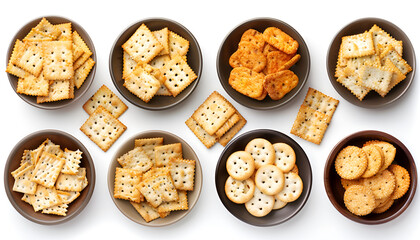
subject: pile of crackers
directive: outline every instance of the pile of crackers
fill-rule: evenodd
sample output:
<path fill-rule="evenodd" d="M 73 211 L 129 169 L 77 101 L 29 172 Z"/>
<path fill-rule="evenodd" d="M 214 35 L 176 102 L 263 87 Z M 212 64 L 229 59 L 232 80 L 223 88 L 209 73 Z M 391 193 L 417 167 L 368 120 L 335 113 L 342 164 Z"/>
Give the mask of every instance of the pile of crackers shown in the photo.
<path fill-rule="evenodd" d="M 89 117 L 81 127 L 80 130 L 105 152 L 109 149 L 120 136 L 124 133 L 127 128 L 118 118 L 122 114 L 128 109 L 127 105 L 114 93 L 106 86 L 102 85 L 92 97 L 85 102 L 83 108 L 89 115 Z"/>
<path fill-rule="evenodd" d="M 406 78 L 407 74 L 412 71 L 411 67 L 403 57 L 403 42 L 397 40 L 375 24 L 369 30 L 359 34 L 342 37 L 342 42 L 340 46 L 335 75 L 337 81 L 349 90 L 361 101 L 364 99 L 367 94 L 373 90 L 383 97 L 387 95 L 389 91 Z"/>
<path fill-rule="evenodd" d="M 21 40 L 17 39 L 14 46 L 6 71 L 7 72 L 18 77 L 17 90 L 18 93 L 37 97 L 37 103 L 57 101 L 67 99 L 73 99 L 75 88 L 79 89 L 85 81 L 94 65 L 95 61 L 91 58 L 92 52 L 81 37 L 77 31 L 72 31 L 72 26 L 71 22 L 54 25 L 49 22 L 45 17 Z"/>
<path fill-rule="evenodd" d="M 300 54 L 296 54 L 299 46 L 298 42 L 277 27 L 268 27 L 262 33 L 254 29 L 249 29 L 244 32 L 238 45 L 238 50 L 232 54 L 229 60 L 229 64 L 233 68 L 229 77 L 229 84 L 237 91 L 249 97 L 258 100 L 264 100 L 268 94 L 271 99 L 278 100 L 282 98 L 289 92 L 296 87 L 299 81 L 297 76 L 294 72 L 289 70 L 300 58 Z"/>
<path fill-rule="evenodd" d="M 226 146 L 228 142 L 232 139 L 247 122 L 245 118 L 238 112 L 232 104 L 216 91 L 214 91 L 196 110 L 191 117 L 187 119 L 185 123 L 201 142 L 208 148 L 212 147 L 218 141 L 222 146 Z"/>
<path fill-rule="evenodd" d="M 40 146 L 33 150 L 24 150 L 20 167 L 11 173 L 15 180 L 13 187 L 13 191 L 19 192 L 24 194 L 22 200 L 33 206 L 35 212 L 41 211 L 42 213 L 66 216 L 67 210 L 70 204 L 79 196 L 81 191 L 88 185 L 88 180 L 86 176 L 86 168 L 80 167 L 82 159 L 83 152 L 78 149 L 74 151 L 66 148 L 63 151 L 60 146 L 55 144 L 47 138 Z"/>
<path fill-rule="evenodd" d="M 301 105 L 291 130 L 291 133 L 301 138 L 316 144 L 320 144 L 329 125 L 329 124 L 338 105 L 339 101 L 319 91 L 312 88 L 309 88 L 305 98 L 302 105 Z"/>
<path fill-rule="evenodd" d="M 341 183 L 345 190 L 344 197 L 344 202 L 347 209 L 352 213 L 359 216 L 363 216 L 372 213 L 380 214 L 386 211 L 393 205 L 394 201 L 404 196 L 410 186 L 410 173 L 403 167 L 393 163 L 397 150 L 392 144 L 385 141 L 377 140 L 372 140 L 364 143 L 362 147 L 352 146 L 348 146 L 342 149 L 338 154 L 335 161 L 335 167 L 336 171 L 341 178 Z"/>
<path fill-rule="evenodd" d="M 262 217 L 267 215 L 273 210 L 281 209 L 289 203 L 298 199 L 303 191 L 303 183 L 298 173 L 298 169 L 296 165 L 296 156 L 292 147 L 285 143 L 271 143 L 267 140 L 263 138 L 255 138 L 248 143 L 243 151 L 236 151 L 229 156 L 226 162 L 226 168 L 229 176 L 225 184 L 225 192 L 227 197 L 233 202 L 239 204 L 245 204 L 245 207 L 249 213 L 256 217 Z"/>
<path fill-rule="evenodd" d="M 178 143 L 163 144 L 164 139 L 160 137 L 155 138 L 149 138 L 135 139 L 134 148 L 117 159 L 121 166 L 116 168 L 114 187 L 114 198 L 128 200 L 142 217 L 147 222 L 168 216 L 173 211 L 184 210 L 188 210 L 188 191 L 194 191 L 195 173 L 195 160 L 183 159 L 182 144 Z"/>
<path fill-rule="evenodd" d="M 124 86 L 132 93 L 147 103 L 156 95 L 161 96 L 171 96 L 175 97 L 191 84 L 197 77 L 197 76 L 187 63 L 187 55 L 189 48 L 189 41 L 170 30 L 166 27 L 156 31 L 152 31 L 143 23 L 130 38 L 122 45 L 123 51 L 123 72 Z"/>

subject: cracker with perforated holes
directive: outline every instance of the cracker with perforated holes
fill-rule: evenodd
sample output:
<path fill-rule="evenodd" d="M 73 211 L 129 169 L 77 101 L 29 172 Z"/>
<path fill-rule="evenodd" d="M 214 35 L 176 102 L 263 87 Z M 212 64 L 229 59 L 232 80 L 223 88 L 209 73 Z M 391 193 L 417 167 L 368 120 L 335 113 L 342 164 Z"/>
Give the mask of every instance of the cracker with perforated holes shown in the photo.
<path fill-rule="evenodd" d="M 159 172 L 141 181 L 139 189 L 142 194 L 145 198 L 153 207 L 157 207 L 164 201 L 173 201 L 178 199 L 178 194 L 173 184 L 173 182 L 169 172 Z"/>
<path fill-rule="evenodd" d="M 86 121 L 81 127 L 80 130 L 84 133 L 96 144 L 104 151 L 106 152 L 112 145 L 123 133 L 127 127 L 116 118 L 103 107 L 99 106 L 89 117 Z"/>
<path fill-rule="evenodd" d="M 57 38 L 58 41 L 72 41 L 72 26 L 71 22 L 68 23 L 56 24 L 55 27 L 60 33 Z"/>
<path fill-rule="evenodd" d="M 42 51 L 42 42 L 22 42 L 24 43 L 19 45 L 15 46 L 16 55 L 11 63 L 37 77 L 39 76 L 43 68 L 44 57 Z"/>
<path fill-rule="evenodd" d="M 218 139 L 216 136 L 208 134 L 192 117 L 191 117 L 187 119 L 185 123 L 188 127 L 201 142 L 208 148 L 212 147 L 218 140 Z"/>
<path fill-rule="evenodd" d="M 61 204 L 61 200 L 57 193 L 56 189 L 54 187 L 48 188 L 45 187 L 41 185 L 38 185 L 35 194 L 31 195 L 30 196 L 30 200 L 31 204 L 36 212 L 41 210 L 47 208 L 60 204 Z"/>
<path fill-rule="evenodd" d="M 64 204 L 60 204 L 49 207 L 42 209 L 42 213 L 48 214 L 52 214 L 62 216 L 66 216 L 68 205 L 69 204 L 62 203 Z"/>
<path fill-rule="evenodd" d="M 228 101 L 221 95 L 217 92 L 215 90 L 193 114 L 192 117 L 208 134 L 212 135 L 233 115 L 237 110 L 232 106 L 230 102 Z"/>
<path fill-rule="evenodd" d="M 291 171 L 295 165 L 296 161 L 296 155 L 294 149 L 289 145 L 285 143 L 276 143 L 272 145 L 275 151 L 275 159 L 274 164 L 285 173 Z"/>
<path fill-rule="evenodd" d="M 33 28 L 42 34 L 46 36 L 51 37 L 53 41 L 54 40 L 61 34 L 60 30 L 54 25 L 49 22 L 44 16 L 41 20 L 41 21 Z"/>
<path fill-rule="evenodd" d="M 339 103 L 339 101 L 323 93 L 312 88 L 309 88 L 306 96 L 302 104 L 310 107 L 328 116 L 327 121 L 328 124 L 331 120 L 333 115 Z"/>
<path fill-rule="evenodd" d="M 222 146 L 226 146 L 229 141 L 243 128 L 247 121 L 242 115 L 237 112 L 240 118 L 240 120 L 227 131 L 218 141 Z"/>
<path fill-rule="evenodd" d="M 270 213 L 272 210 L 274 206 L 275 198 L 274 196 L 264 194 L 261 190 L 256 187 L 255 186 L 254 195 L 249 201 L 244 204 L 246 208 L 249 213 L 256 217 L 263 217 Z"/>
<path fill-rule="evenodd" d="M 161 137 L 156 137 L 158 138 L 149 138 L 135 139 L 135 147 L 140 147 L 147 155 L 152 161 L 153 162 L 155 162 L 155 147 L 163 145 L 163 140 L 165 140 Z"/>
<path fill-rule="evenodd" d="M 166 79 L 167 80 L 163 83 L 170 93 L 175 97 L 191 84 L 197 77 L 195 73 L 190 67 L 187 62 L 183 57 L 179 56 L 175 56 L 168 62 L 165 65 L 161 70 Z"/>
<path fill-rule="evenodd" d="M 274 165 L 268 164 L 269 165 L 264 165 L 259 168 L 255 173 L 255 183 L 259 190 L 260 189 L 264 194 L 271 195 L 275 195 L 286 188 L 287 188 L 291 187 L 289 183 L 285 184 L 285 178 L 286 178 L 282 171 L 278 167 Z M 280 200 L 284 201 L 284 199 Z"/>
<path fill-rule="evenodd" d="M 47 96 L 38 96 L 37 99 L 37 103 L 51 102 L 56 101 L 62 100 L 71 98 L 70 97 L 70 81 L 66 80 L 57 80 L 53 81 L 50 81 L 49 87 L 48 94 Z"/>
<path fill-rule="evenodd" d="M 89 57 L 81 66 L 74 71 L 74 83 L 77 88 L 78 89 L 79 89 L 87 78 L 90 72 L 94 66 L 95 65 L 95 61 L 91 58 Z"/>
<path fill-rule="evenodd" d="M 74 151 L 65 148 L 65 150 L 63 153 L 63 159 L 65 159 L 65 163 L 61 171 L 61 172 L 65 174 L 69 174 L 76 175 L 79 169 L 82 157 L 83 152 L 78 149 Z"/>
<path fill-rule="evenodd" d="M 83 108 L 89 115 L 93 113 L 97 108 L 100 105 L 107 109 L 111 114 L 117 118 L 127 110 L 127 105 L 113 92 L 105 85 L 102 85 L 92 97 L 87 101 L 84 103 Z"/>
<path fill-rule="evenodd" d="M 147 103 L 153 98 L 159 89 L 161 85 L 160 81 L 152 75 L 147 72 L 141 67 L 137 67 L 125 80 L 123 85 L 132 93 L 138 97 L 143 101 Z"/>
<path fill-rule="evenodd" d="M 138 203 L 132 202 L 130 201 L 131 204 L 135 209 L 142 217 L 146 222 L 149 222 L 156 219 L 160 217 L 160 216 L 156 208 L 152 206 L 147 202 L 142 202 Z"/>
<path fill-rule="evenodd" d="M 171 143 L 173 144 L 168 144 L 160 146 L 156 146 L 155 149 L 155 163 L 157 167 L 164 167 L 169 166 L 170 160 L 173 158 L 182 158 L 182 144 L 180 143 Z"/>
<path fill-rule="evenodd" d="M 18 49 L 21 49 L 24 44 L 23 43 L 23 42 L 18 39 L 15 42 L 11 56 L 10 56 L 8 64 L 6 70 L 7 73 L 14 75 L 20 78 L 23 78 L 30 74 L 23 69 L 17 66 L 16 63 L 18 60 Z"/>
<path fill-rule="evenodd" d="M 123 74 L 122 78 L 125 79 L 133 72 L 137 65 L 137 62 L 125 51 L 123 51 Z"/>
<path fill-rule="evenodd" d="M 52 37 L 45 35 L 37 29 L 33 28 L 32 28 L 30 32 L 23 38 L 23 41 L 51 41 L 53 40 Z"/>
<path fill-rule="evenodd" d="M 164 28 L 159 30 L 157 30 L 152 32 L 158 41 L 162 44 L 163 48 L 160 52 L 159 55 L 164 55 L 169 54 L 169 31 L 167 27 Z"/>
<path fill-rule="evenodd" d="M 24 169 L 15 174 L 14 175 L 12 171 L 12 174 L 15 180 L 13 187 L 13 191 L 30 194 L 34 194 L 38 185 L 34 182 L 30 181 L 31 178 L 33 174 L 34 166 L 28 164 L 24 164 Z"/>
<path fill-rule="evenodd" d="M 18 81 L 16 91 L 18 93 L 33 96 L 41 96 L 43 97 L 48 96 L 49 92 L 50 82 L 44 78 L 43 74 L 42 73 L 37 77 L 31 74 L 26 75 L 24 78 L 19 78 Z"/>
<path fill-rule="evenodd" d="M 58 194 L 62 202 L 62 203 L 69 204 L 79 197 L 80 196 L 80 192 L 76 191 L 65 191 L 57 190 L 57 194 Z"/>
<path fill-rule="evenodd" d="M 263 138 L 255 138 L 250 141 L 245 147 L 245 151 L 249 153 L 254 158 L 255 164 L 255 169 L 257 169 L 265 165 L 270 165 L 274 163 L 275 161 L 275 150 L 271 143 L 267 140 Z"/>
<path fill-rule="evenodd" d="M 186 55 L 189 49 L 189 41 L 172 31 L 169 31 L 169 53 L 171 57 L 172 58 L 178 55 L 182 56 Z"/>
<path fill-rule="evenodd" d="M 61 171 L 61 170 L 65 163 L 65 160 L 54 155 L 47 153 L 43 153 L 40 157 L 33 171 L 33 175 L 31 176 L 30 180 L 34 182 L 44 186 L 48 188 L 53 187 L 55 183 Z"/>
<path fill-rule="evenodd" d="M 151 160 L 141 147 L 135 147 L 135 148 L 126 153 L 118 158 L 117 159 L 117 160 L 123 168 L 137 170 L 143 173 L 147 171 L 154 166 L 154 161 Z"/>
<path fill-rule="evenodd" d="M 274 27 L 269 27 L 264 30 L 263 35 L 265 41 L 280 50 L 288 54 L 295 54 L 299 46 L 299 43 L 294 39 L 286 33 L 281 30 L 281 29 Z"/>
<path fill-rule="evenodd" d="M 178 191 L 178 200 L 166 202 L 164 202 L 157 208 L 158 212 L 166 212 L 182 210 L 188 210 L 188 202 L 187 191 Z"/>
<path fill-rule="evenodd" d="M 238 113 L 234 113 L 220 128 L 216 131 L 214 135 L 218 138 L 222 137 L 225 133 L 235 125 L 240 119 L 240 117 Z"/>
<path fill-rule="evenodd" d="M 195 171 L 195 160 L 184 159 L 178 158 L 172 158 L 169 162 L 168 166 L 170 170 L 171 176 L 173 180 L 175 188 L 178 190 L 192 191 L 194 189 Z"/>
<path fill-rule="evenodd" d="M 142 172 L 137 170 L 121 168 L 117 167 L 115 172 L 114 191 L 114 195 L 113 193 L 114 198 L 128 200 L 133 202 L 140 203 L 142 199 L 142 195 L 140 192 L 139 187 L 142 177 Z"/>
<path fill-rule="evenodd" d="M 73 60 L 72 41 L 49 41 L 43 43 L 42 46 L 44 60 L 43 63 L 43 70 L 44 78 L 48 80 L 67 80 L 73 77 L 74 72 L 73 69 Z"/>
<path fill-rule="evenodd" d="M 66 191 L 76 191 L 81 192 L 84 188 L 84 183 L 86 176 L 86 168 L 79 168 L 77 174 L 68 174 L 60 173 L 55 183 L 55 187 L 59 190 Z"/>
<path fill-rule="evenodd" d="M 224 190 L 228 199 L 235 203 L 240 204 L 242 204 L 248 202 L 253 196 L 256 187 L 252 177 L 245 180 L 240 181 L 236 180 L 230 176 L 229 176 L 226 181 Z"/>
<path fill-rule="evenodd" d="M 342 37 L 343 53 L 342 53 L 344 58 L 360 57 L 362 56 L 371 55 L 375 53 L 375 47 L 373 41 L 372 33 L 367 31 L 366 32 L 349 36 L 346 36 Z"/>

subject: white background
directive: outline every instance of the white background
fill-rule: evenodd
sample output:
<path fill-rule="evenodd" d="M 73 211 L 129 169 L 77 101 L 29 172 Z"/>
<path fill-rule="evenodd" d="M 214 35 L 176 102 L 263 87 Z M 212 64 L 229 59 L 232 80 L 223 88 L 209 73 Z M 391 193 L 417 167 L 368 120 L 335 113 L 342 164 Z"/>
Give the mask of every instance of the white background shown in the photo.
<path fill-rule="evenodd" d="M 417 76 L 409 91 L 396 103 L 381 109 L 364 109 L 350 104 L 337 93 L 329 82 L 326 70 L 326 54 L 330 43 L 336 32 L 351 21 L 364 17 L 380 17 L 392 22 L 404 30 L 419 54 L 420 34 L 418 30 L 419 14 L 414 1 L 279 1 L 260 0 L 256 1 L 140 1 L 13 1 L 2 1 L 0 13 L 0 57 L 5 61 L 1 65 L 0 97 L 1 109 L 0 179 L 3 179 L 4 165 L 10 151 L 17 142 L 28 134 L 43 129 L 58 129 L 69 133 L 76 137 L 87 147 L 94 159 L 96 170 L 96 187 L 90 202 L 82 213 L 67 223 L 53 226 L 45 226 L 28 221 L 13 208 L 7 198 L 4 190 L 0 190 L 0 232 L 16 239 L 72 239 L 102 236 L 108 238 L 164 239 L 168 238 L 183 239 L 219 237 L 234 239 L 297 239 L 307 238 L 324 239 L 366 239 L 372 237 L 379 239 L 393 239 L 400 236 L 416 239 L 420 236 L 419 224 L 420 206 L 417 194 L 408 209 L 400 217 L 386 224 L 371 226 L 353 222 L 339 214 L 328 200 L 323 183 L 323 173 L 325 161 L 332 147 L 342 138 L 357 131 L 372 129 L 384 131 L 398 138 L 409 148 L 415 159 L 420 154 L 418 145 L 419 89 Z M 313 186 L 309 200 L 300 213 L 286 223 L 271 227 L 255 227 L 239 221 L 224 208 L 216 193 L 214 177 L 215 167 L 223 148 L 219 145 L 207 150 L 183 123 L 213 90 L 220 91 L 249 121 L 240 133 L 259 128 L 271 128 L 287 134 L 297 141 L 307 153 L 313 169 Z M 104 83 L 121 97 L 112 83 L 108 68 L 108 59 L 111 46 L 121 31 L 133 23 L 150 17 L 163 17 L 175 20 L 187 27 L 195 36 L 201 47 L 204 65 L 201 79 L 194 93 L 183 103 L 171 109 L 157 112 L 140 109 L 123 99 L 129 108 L 119 119 L 129 128 L 105 154 L 78 129 L 88 117 L 82 108 L 83 103 Z M 203 170 L 203 187 L 199 201 L 191 213 L 180 221 L 167 227 L 151 228 L 136 224 L 121 214 L 112 201 L 107 188 L 107 173 L 110 160 L 121 144 L 137 132 L 159 129 L 171 132 L 185 139 L 193 148 L 199 157 Z M 310 52 L 311 68 L 309 78 L 302 92 L 292 101 L 282 108 L 269 111 L 259 111 L 246 108 L 232 100 L 219 83 L 216 70 L 216 58 L 219 47 L 226 34 L 242 22 L 255 17 L 273 17 L 286 22 L 295 28 L 305 40 Z M 89 34 L 95 45 L 97 56 L 97 67 L 95 80 L 86 95 L 74 104 L 63 109 L 51 111 L 38 109 L 23 102 L 11 88 L 5 70 L 6 51 L 12 38 L 19 28 L 34 18 L 56 14 L 78 22 Z M 289 132 L 308 87 L 313 87 L 341 101 L 322 142 L 319 146 L 293 136 Z"/>

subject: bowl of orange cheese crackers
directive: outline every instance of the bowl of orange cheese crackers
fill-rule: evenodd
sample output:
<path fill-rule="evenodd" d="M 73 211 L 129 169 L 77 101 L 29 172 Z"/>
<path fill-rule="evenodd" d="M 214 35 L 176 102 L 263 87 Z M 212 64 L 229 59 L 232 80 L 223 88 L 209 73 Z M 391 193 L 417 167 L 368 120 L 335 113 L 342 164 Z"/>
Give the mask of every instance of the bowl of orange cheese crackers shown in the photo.
<path fill-rule="evenodd" d="M 202 172 L 199 160 L 192 148 L 181 138 L 169 132 L 155 130 L 139 133 L 130 138 L 118 149 L 110 163 L 108 173 L 108 188 L 112 199 L 119 210 L 127 217 L 137 223 L 147 226 L 165 226 L 179 221 L 189 213 L 197 202 L 201 192 L 202 182 Z"/>
<path fill-rule="evenodd" d="M 338 93 L 344 98 L 351 103 L 361 107 L 370 108 L 382 107 L 394 102 L 406 93 L 414 78 L 416 66 L 416 62 L 414 49 L 407 35 L 397 26 L 386 20 L 378 18 L 363 18 L 354 21 L 342 28 L 336 35 L 332 41 L 327 56 L 327 71 L 331 83 Z"/>
<path fill-rule="evenodd" d="M 410 152 L 403 143 L 393 136 L 384 132 L 373 130 L 367 130 L 354 133 L 341 140 L 331 151 L 326 162 L 324 172 L 324 184 L 327 195 L 334 207 L 344 216 L 351 220 L 364 224 L 380 224 L 388 222 L 396 218 L 404 212 L 409 206 L 415 194 L 417 186 L 417 174 L 416 165 Z"/>
<path fill-rule="evenodd" d="M 7 54 L 7 66 L 6 68 L 11 86 L 23 100 L 32 105 L 44 109 L 54 109 L 61 108 L 70 104 L 80 98 L 88 89 L 93 81 L 96 69 L 96 55 L 93 43 L 86 31 L 80 25 L 73 21 L 66 18 L 55 16 L 48 16 L 33 20 L 25 25 L 14 35 Z"/>
<path fill-rule="evenodd" d="M 139 107 L 150 110 L 162 110 L 172 107 L 186 99 L 193 91 L 197 85 L 201 75 L 202 67 L 202 59 L 201 50 L 197 41 L 191 32 L 179 23 L 172 20 L 160 18 L 142 20 L 131 25 L 118 36 L 111 50 L 109 60 L 109 69 L 114 84 L 119 92 L 129 101 L 133 104 Z"/>
<path fill-rule="evenodd" d="M 288 102 L 297 95 L 304 85 L 309 74 L 310 66 L 310 60 L 309 51 L 301 35 L 293 28 L 285 22 L 272 18 L 259 18 L 249 20 L 235 27 L 226 37 L 219 48 L 216 65 L 219 79 L 223 87 L 230 96 L 239 103 L 245 106 L 256 109 L 270 109 L 282 106 Z"/>
<path fill-rule="evenodd" d="M 95 170 L 93 161 L 88 151 L 81 142 L 69 134 L 58 130 L 47 129 L 35 132 L 25 137 L 17 143 L 10 153 L 5 166 L 4 175 L 4 183 L 7 195 L 11 203 L 20 214 L 29 220 L 41 224 L 50 225 L 62 223 L 66 222 L 78 215 L 87 205 L 93 193 L 95 185 Z"/>

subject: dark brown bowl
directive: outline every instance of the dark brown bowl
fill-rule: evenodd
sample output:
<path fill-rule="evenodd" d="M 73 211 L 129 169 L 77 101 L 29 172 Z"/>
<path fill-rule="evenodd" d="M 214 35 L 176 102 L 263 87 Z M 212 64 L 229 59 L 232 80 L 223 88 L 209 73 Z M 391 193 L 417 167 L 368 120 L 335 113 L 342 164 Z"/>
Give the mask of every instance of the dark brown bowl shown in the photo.
<path fill-rule="evenodd" d="M 186 99 L 194 90 L 198 84 L 201 76 L 202 68 L 202 54 L 198 42 L 189 30 L 179 23 L 169 19 L 159 18 L 154 18 L 152 19 L 145 19 L 133 24 L 123 31 L 117 38 L 111 50 L 109 60 L 109 69 L 111 77 L 115 86 L 122 96 L 130 102 L 138 107 L 150 110 L 163 110 L 173 107 Z M 155 96 L 147 103 L 143 101 L 132 93 L 126 88 L 123 86 L 124 80 L 122 79 L 123 59 L 123 51 L 122 46 L 144 22 L 151 31 L 159 30 L 165 27 L 181 36 L 189 41 L 190 46 L 187 55 L 187 61 L 192 70 L 194 71 L 197 77 L 188 87 L 175 97 L 167 96 Z"/>
<path fill-rule="evenodd" d="M 298 213 L 304 206 L 310 194 L 312 183 L 312 172 L 309 160 L 306 154 L 297 142 L 288 136 L 278 131 L 267 129 L 257 129 L 243 134 L 236 138 L 227 145 L 219 158 L 216 168 L 215 175 L 216 189 L 219 197 L 223 204 L 230 213 L 240 220 L 246 223 L 257 226 L 271 226 L 280 224 L 290 219 Z M 226 162 L 228 157 L 233 153 L 240 150 L 244 150 L 246 145 L 254 138 L 264 138 L 274 144 L 275 143 L 282 142 L 289 145 L 294 149 L 296 156 L 296 164 L 299 170 L 299 175 L 303 182 L 303 190 L 301 196 L 295 201 L 287 204 L 284 208 L 270 212 L 269 214 L 263 217 L 255 217 L 248 212 L 243 204 L 236 204 L 229 200 L 225 193 L 225 183 L 229 175 L 226 169 Z"/>
<path fill-rule="evenodd" d="M 254 109 L 260 109 L 260 110 L 277 108 L 284 105 L 293 99 L 301 90 L 306 82 L 309 75 L 310 67 L 310 56 L 308 48 L 303 38 L 296 30 L 286 23 L 277 19 L 271 18 L 257 18 L 246 21 L 234 28 L 226 37 L 223 41 L 219 49 L 216 62 L 217 71 L 220 82 L 227 93 L 236 101 L 244 106 Z M 251 28 L 262 32 L 268 27 L 277 27 L 292 37 L 299 43 L 299 47 L 297 53 L 301 55 L 301 59 L 296 64 L 290 68 L 299 78 L 299 83 L 292 91 L 288 93 L 280 100 L 273 100 L 267 96 L 263 101 L 256 100 L 246 96 L 238 92 L 229 85 L 229 79 L 230 73 L 233 68 L 229 65 L 229 58 L 237 49 L 242 35 L 245 31 Z"/>
<path fill-rule="evenodd" d="M 416 61 L 414 49 L 409 39 L 401 29 L 392 23 L 386 20 L 378 18 L 362 18 L 350 23 L 341 29 L 332 40 L 327 55 L 327 72 L 331 83 L 337 92 L 345 99 L 349 102 L 357 106 L 367 108 L 375 108 L 382 107 L 394 102 L 403 96 L 410 87 L 416 71 Z M 403 57 L 412 68 L 413 70 L 407 74 L 406 79 L 394 87 L 385 97 L 381 97 L 380 95 L 373 91 L 367 94 L 363 100 L 361 101 L 354 96 L 349 90 L 336 81 L 335 72 L 339 49 L 341 44 L 341 40 L 343 36 L 358 34 L 370 29 L 375 24 L 376 24 L 393 37 L 398 40 L 403 40 Z"/>
<path fill-rule="evenodd" d="M 96 68 L 97 62 L 96 53 L 93 42 L 86 31 L 77 23 L 70 19 L 58 16 L 48 16 L 44 17 L 52 24 L 58 24 L 72 22 L 72 30 L 76 30 L 83 39 L 92 52 L 91 58 L 96 62 L 82 86 L 78 89 L 75 89 L 74 95 L 74 99 L 69 99 L 52 102 L 38 103 L 37 104 L 36 97 L 17 93 L 17 95 L 30 105 L 43 109 L 52 110 L 62 108 L 71 104 L 81 98 L 87 91 L 91 85 L 93 81 L 96 72 Z M 18 39 L 22 40 L 30 31 L 34 27 L 41 21 L 42 17 L 40 17 L 31 21 L 22 27 L 15 35 L 11 41 L 7 52 L 6 61 L 6 67 L 10 57 L 16 40 Z M 7 73 L 10 83 L 16 93 L 18 77 Z"/>
<path fill-rule="evenodd" d="M 388 222 L 396 218 L 406 210 L 410 204 L 415 194 L 417 185 L 417 172 L 415 162 L 411 154 L 404 144 L 394 137 L 386 133 L 372 130 L 367 130 L 354 133 L 346 137 L 337 144 L 332 150 L 326 161 L 324 172 L 324 184 L 327 195 L 334 207 L 344 216 L 353 221 L 364 224 L 380 224 Z M 394 145 L 397 150 L 394 162 L 407 169 L 411 178 L 411 183 L 408 192 L 401 198 L 395 201 L 393 205 L 386 212 L 379 214 L 371 214 L 364 216 L 358 216 L 354 215 L 348 211 L 344 204 L 343 198 L 345 189 L 341 186 L 340 176 L 336 173 L 334 165 L 335 160 L 340 150 L 349 145 L 357 146 L 361 147 L 367 140 L 379 140 L 386 141 Z"/>
<path fill-rule="evenodd" d="M 47 129 L 49 130 L 41 130 L 28 135 L 18 142 L 10 153 L 5 165 L 4 176 L 4 184 L 7 196 L 13 206 L 21 215 L 29 220 L 40 224 L 49 225 L 64 223 L 77 216 L 87 205 L 93 193 L 95 185 L 95 167 L 91 156 L 85 146 L 78 140 L 70 134 L 57 130 Z M 27 149 L 30 150 L 35 149 L 48 138 L 63 149 L 67 148 L 71 150 L 75 150 L 79 149 L 83 152 L 80 166 L 86 168 L 86 176 L 88 180 L 88 186 L 83 190 L 78 198 L 73 202 L 69 204 L 68 210 L 66 216 L 60 216 L 44 214 L 34 211 L 33 207 L 21 200 L 23 194 L 12 190 L 13 189 L 14 179 L 11 172 L 18 168 L 23 154 L 23 151 Z"/>
<path fill-rule="evenodd" d="M 201 191 L 203 178 L 201 165 L 197 155 L 195 153 L 191 146 L 181 138 L 169 132 L 157 130 L 152 130 L 139 133 L 126 140 L 116 152 L 110 162 L 109 166 L 107 183 L 110 196 L 116 206 L 126 217 L 135 222 L 142 225 L 154 227 L 166 226 L 174 223 L 184 218 L 193 209 L 199 198 Z M 188 200 L 189 208 L 188 210 L 174 211 L 164 218 L 159 218 L 147 223 L 128 201 L 114 198 L 114 183 L 116 167 L 121 167 L 117 160 L 121 156 L 134 148 L 135 139 L 144 138 L 164 137 L 164 140 L 163 144 L 182 143 L 183 158 L 188 159 L 195 160 L 196 164 L 195 169 L 195 176 L 194 191 L 188 191 Z"/>

